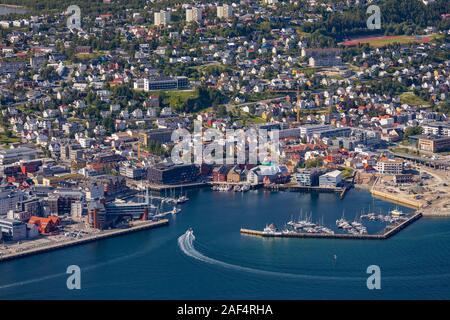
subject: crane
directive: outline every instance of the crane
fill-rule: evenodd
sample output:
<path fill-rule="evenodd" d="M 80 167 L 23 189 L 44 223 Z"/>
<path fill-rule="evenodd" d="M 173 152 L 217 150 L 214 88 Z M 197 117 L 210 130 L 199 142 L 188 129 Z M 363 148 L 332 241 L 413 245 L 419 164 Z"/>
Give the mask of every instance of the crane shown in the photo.
<path fill-rule="evenodd" d="M 297 105 L 296 111 L 297 115 L 297 122 L 300 123 L 301 121 L 301 106 L 300 108 L 301 94 L 302 90 L 269 90 L 270 92 L 281 93 L 296 93 Z"/>

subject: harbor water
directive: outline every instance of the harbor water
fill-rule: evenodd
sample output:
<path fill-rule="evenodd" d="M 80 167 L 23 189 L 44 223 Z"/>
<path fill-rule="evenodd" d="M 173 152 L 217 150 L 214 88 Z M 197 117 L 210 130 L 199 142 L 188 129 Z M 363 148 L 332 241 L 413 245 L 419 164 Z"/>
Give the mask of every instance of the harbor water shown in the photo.
<path fill-rule="evenodd" d="M 406 299 L 450 298 L 450 218 L 422 218 L 391 238 L 384 240 L 299 239 L 254 237 L 239 234 L 240 227 L 263 230 L 268 222 L 281 227 L 292 218 L 298 219 L 301 211 L 315 222 L 332 227 L 343 214 L 349 220 L 369 211 L 386 213 L 397 208 L 409 213 L 413 210 L 373 198 L 367 191 L 351 190 L 343 201 L 334 193 L 317 194 L 255 190 L 244 193 L 235 192 L 213 192 L 205 188 L 188 191 L 189 201 L 181 206 L 182 212 L 171 217 L 169 226 L 87 244 L 7 262 L 0 263 L 0 299 L 388 299 Z M 78 265 L 81 269 L 81 290 L 68 290 L 66 284 L 67 277 L 66 270 L 69 265 Z M 381 268 L 381 290 L 367 289 L 367 267 L 375 264 Z M 377 232 L 380 226 L 373 225 L 368 228 L 369 232 Z M 193 228 L 193 236 L 185 233 L 189 228 Z"/>

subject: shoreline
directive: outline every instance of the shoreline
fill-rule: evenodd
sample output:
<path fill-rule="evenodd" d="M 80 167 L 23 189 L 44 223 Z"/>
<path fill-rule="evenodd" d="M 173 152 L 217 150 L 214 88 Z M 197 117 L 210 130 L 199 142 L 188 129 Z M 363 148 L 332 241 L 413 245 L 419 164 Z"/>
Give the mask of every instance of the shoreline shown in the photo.
<path fill-rule="evenodd" d="M 411 208 L 415 209 L 419 209 L 423 208 L 423 203 L 420 202 L 415 200 L 402 198 L 403 197 L 393 195 L 379 190 L 371 189 L 370 192 L 373 197 L 381 198 L 382 199 L 390 202 L 395 203 Z"/>
<path fill-rule="evenodd" d="M 48 245 L 19 252 L 6 254 L 0 256 L 0 262 L 13 260 L 43 253 L 57 250 L 69 247 L 80 245 L 105 239 L 124 235 L 158 227 L 164 226 L 169 224 L 169 219 L 161 219 L 163 220 L 155 221 L 143 222 L 126 229 L 117 229 L 102 231 L 96 234 L 90 235 L 80 239 L 75 239 L 58 243 Z"/>

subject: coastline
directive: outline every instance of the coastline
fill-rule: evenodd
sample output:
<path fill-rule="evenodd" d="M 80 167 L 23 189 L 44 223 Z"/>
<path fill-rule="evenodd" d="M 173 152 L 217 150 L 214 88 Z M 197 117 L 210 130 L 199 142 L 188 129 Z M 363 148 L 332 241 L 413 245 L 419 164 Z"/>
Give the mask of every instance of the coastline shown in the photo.
<path fill-rule="evenodd" d="M 115 237 L 128 234 L 145 230 L 159 227 L 164 226 L 169 224 L 169 219 L 163 219 L 158 221 L 148 221 L 137 224 L 129 228 L 123 229 L 117 229 L 102 231 L 96 234 L 90 235 L 80 239 L 73 239 L 66 241 L 58 243 L 52 244 L 26 250 L 19 252 L 7 254 L 0 256 L 0 262 L 7 261 L 38 254 L 42 253 L 61 249 L 78 245 L 80 245 L 109 238 Z"/>

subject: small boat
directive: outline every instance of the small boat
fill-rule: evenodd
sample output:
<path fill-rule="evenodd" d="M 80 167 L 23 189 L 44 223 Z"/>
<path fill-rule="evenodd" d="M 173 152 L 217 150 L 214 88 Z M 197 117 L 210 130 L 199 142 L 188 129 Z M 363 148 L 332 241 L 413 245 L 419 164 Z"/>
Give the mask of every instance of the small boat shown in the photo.
<path fill-rule="evenodd" d="M 274 223 L 267 225 L 266 226 L 263 230 L 263 234 L 282 234 L 282 233 L 278 231 L 278 230 Z"/>
<path fill-rule="evenodd" d="M 181 209 L 176 207 L 175 205 L 171 211 L 169 211 L 173 214 L 176 214 L 180 212 L 181 210 Z"/>
<path fill-rule="evenodd" d="M 297 234 L 297 232 L 293 230 L 285 229 L 282 231 L 282 234 L 290 235 L 291 234 Z"/>
<path fill-rule="evenodd" d="M 186 202 L 190 199 L 186 196 L 180 196 L 176 201 L 177 204 L 181 204 Z"/>
<path fill-rule="evenodd" d="M 351 222 L 351 226 L 355 227 L 356 228 L 360 228 L 364 226 L 360 223 L 356 221 L 352 221 L 354 222 Z"/>
<path fill-rule="evenodd" d="M 391 211 L 390 214 L 394 217 L 399 217 L 405 215 L 405 213 L 397 209 L 395 209 Z"/>

